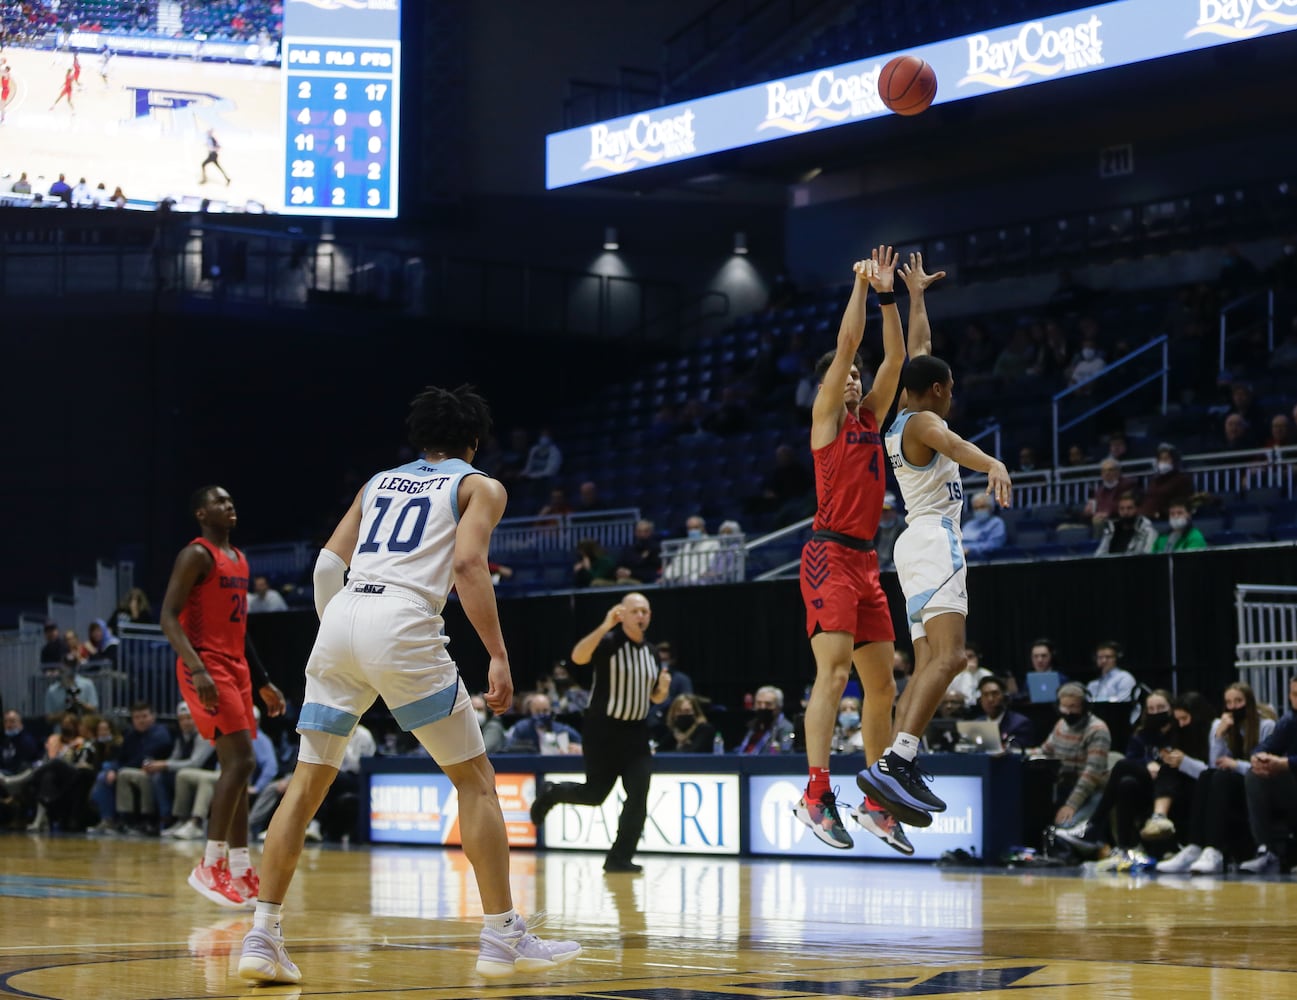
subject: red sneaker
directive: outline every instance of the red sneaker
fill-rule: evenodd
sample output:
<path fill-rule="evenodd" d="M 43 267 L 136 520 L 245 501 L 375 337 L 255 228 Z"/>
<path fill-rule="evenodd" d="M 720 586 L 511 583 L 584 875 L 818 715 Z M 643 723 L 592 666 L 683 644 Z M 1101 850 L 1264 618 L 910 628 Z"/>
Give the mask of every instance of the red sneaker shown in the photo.
<path fill-rule="evenodd" d="M 240 876 L 232 876 L 230 882 L 232 886 L 243 898 L 246 903 L 255 903 L 259 894 L 259 878 L 254 868 L 249 868 L 247 872 Z"/>
<path fill-rule="evenodd" d="M 208 900 L 226 908 L 245 909 L 247 901 L 244 896 L 232 885 L 227 861 L 223 858 L 215 864 L 208 866 L 200 862 L 188 876 L 188 884 Z"/>

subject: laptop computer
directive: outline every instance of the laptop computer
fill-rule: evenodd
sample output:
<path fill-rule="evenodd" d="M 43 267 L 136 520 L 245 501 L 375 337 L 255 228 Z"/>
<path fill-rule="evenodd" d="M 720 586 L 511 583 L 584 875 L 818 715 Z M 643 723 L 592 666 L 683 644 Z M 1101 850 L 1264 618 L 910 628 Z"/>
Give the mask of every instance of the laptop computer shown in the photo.
<path fill-rule="evenodd" d="M 1002 754 L 1004 750 L 997 723 L 987 720 L 976 721 L 958 721 L 957 726 L 961 739 L 965 744 L 969 744 L 978 752 L 994 754 Z"/>
<path fill-rule="evenodd" d="M 958 721 L 954 719 L 942 718 L 934 718 L 926 728 L 923 739 L 924 749 L 928 752 L 953 752 L 958 741 Z"/>
<path fill-rule="evenodd" d="M 1055 701 L 1060 683 L 1060 677 L 1057 671 L 1034 672 L 1027 673 L 1027 684 L 1031 703 L 1049 703 Z"/>

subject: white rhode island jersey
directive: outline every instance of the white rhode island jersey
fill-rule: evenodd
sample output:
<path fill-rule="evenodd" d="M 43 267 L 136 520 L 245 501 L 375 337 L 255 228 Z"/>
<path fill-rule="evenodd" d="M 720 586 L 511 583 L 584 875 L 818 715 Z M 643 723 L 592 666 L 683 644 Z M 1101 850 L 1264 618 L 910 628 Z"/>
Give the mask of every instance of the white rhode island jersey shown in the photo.
<path fill-rule="evenodd" d="M 461 459 L 450 459 L 433 464 L 421 459 L 374 476 L 364 488 L 359 540 L 350 564 L 349 581 L 401 587 L 418 594 L 440 613 L 452 584 L 455 535 L 459 518 L 458 491 L 461 480 L 467 475 L 484 475 Z"/>
<path fill-rule="evenodd" d="M 922 516 L 937 516 L 949 519 L 958 529 L 963 505 L 962 485 L 959 465 L 947 456 L 935 452 L 930 462 L 924 466 L 915 466 L 906 460 L 902 452 L 902 436 L 909 419 L 915 415 L 915 411 L 901 410 L 885 435 L 884 445 L 903 498 L 907 513 L 906 518 L 907 524 Z"/>

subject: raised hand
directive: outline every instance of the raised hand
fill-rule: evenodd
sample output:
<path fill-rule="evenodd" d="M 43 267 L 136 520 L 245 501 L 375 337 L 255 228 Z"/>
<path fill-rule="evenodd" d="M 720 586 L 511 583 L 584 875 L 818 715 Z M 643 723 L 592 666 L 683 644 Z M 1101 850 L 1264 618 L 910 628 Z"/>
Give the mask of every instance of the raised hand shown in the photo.
<path fill-rule="evenodd" d="M 947 276 L 944 270 L 929 274 L 924 270 L 922 254 L 918 252 L 911 252 L 909 256 L 909 262 L 900 268 L 900 274 L 911 294 L 923 291 L 932 284 Z"/>
<path fill-rule="evenodd" d="M 893 251 L 891 246 L 880 245 L 877 249 L 873 250 L 871 254 L 872 273 L 868 276 L 871 285 L 876 292 L 888 292 L 893 291 L 898 256 Z"/>
<path fill-rule="evenodd" d="M 1011 480 L 1007 469 L 1002 462 L 996 461 L 988 472 L 988 480 L 986 492 L 993 497 L 997 504 L 1006 508 L 1011 506 Z"/>

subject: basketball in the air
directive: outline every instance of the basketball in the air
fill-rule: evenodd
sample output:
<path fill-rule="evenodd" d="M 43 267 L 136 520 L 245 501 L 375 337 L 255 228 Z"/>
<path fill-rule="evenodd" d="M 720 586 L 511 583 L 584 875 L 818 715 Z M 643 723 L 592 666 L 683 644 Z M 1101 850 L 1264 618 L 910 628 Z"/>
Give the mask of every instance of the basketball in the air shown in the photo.
<path fill-rule="evenodd" d="M 921 58 L 911 55 L 902 55 L 895 57 L 886 63 L 879 76 L 878 86 L 880 97 L 884 105 L 897 114 L 909 116 L 921 113 L 930 106 L 937 93 L 937 79 L 933 68 Z"/>

